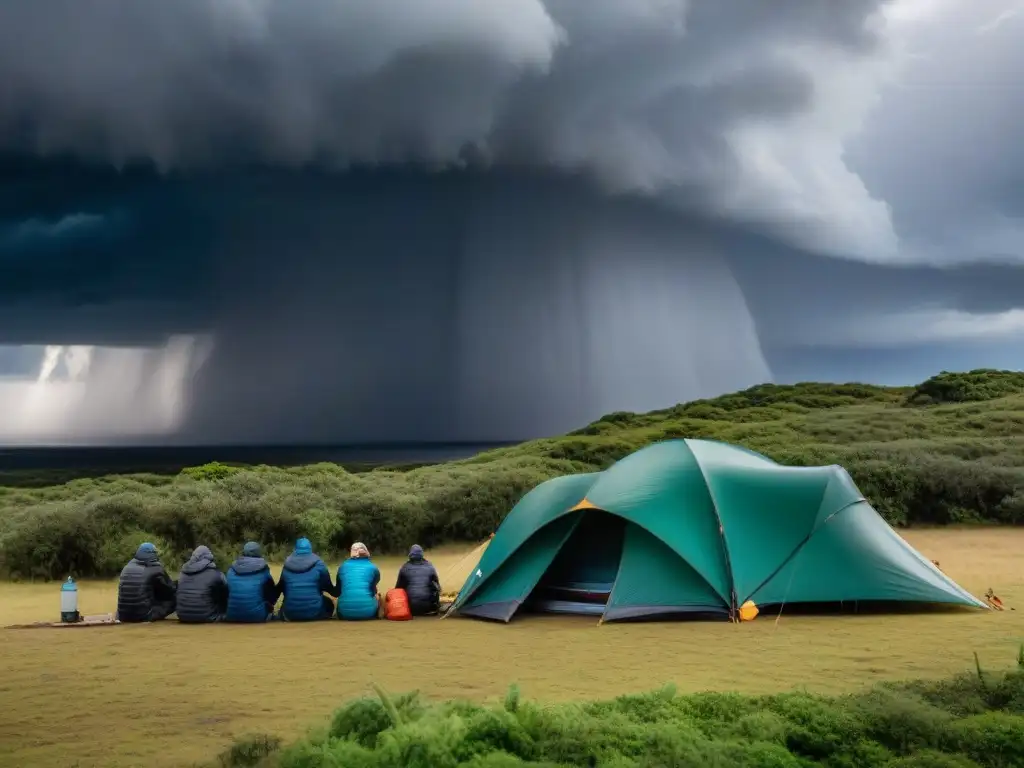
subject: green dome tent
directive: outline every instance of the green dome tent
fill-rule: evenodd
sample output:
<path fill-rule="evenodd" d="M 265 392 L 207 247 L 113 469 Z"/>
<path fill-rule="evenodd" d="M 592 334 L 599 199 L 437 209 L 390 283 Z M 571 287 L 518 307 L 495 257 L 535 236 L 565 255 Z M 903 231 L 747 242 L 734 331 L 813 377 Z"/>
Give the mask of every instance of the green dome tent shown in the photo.
<path fill-rule="evenodd" d="M 894 601 L 986 607 L 905 542 L 871 507 L 843 467 L 787 467 L 746 449 L 712 441 L 687 439 L 656 443 L 627 456 L 603 472 L 564 476 L 543 483 L 525 495 L 504 520 L 450 608 L 452 613 L 508 622 L 524 603 L 543 611 L 601 615 L 603 620 L 702 613 L 737 619 L 742 607 L 805 603 Z"/>

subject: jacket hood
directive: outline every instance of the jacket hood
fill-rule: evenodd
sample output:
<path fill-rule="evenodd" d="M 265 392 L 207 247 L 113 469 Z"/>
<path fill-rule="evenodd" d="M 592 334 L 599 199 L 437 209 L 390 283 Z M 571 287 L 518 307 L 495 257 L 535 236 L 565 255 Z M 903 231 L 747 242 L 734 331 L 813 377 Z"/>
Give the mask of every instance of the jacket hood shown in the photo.
<path fill-rule="evenodd" d="M 413 545 L 410 550 L 408 554 L 409 560 L 413 561 L 422 560 L 424 557 L 424 551 L 420 545 Z"/>
<path fill-rule="evenodd" d="M 313 553 L 310 541 L 306 538 L 301 538 L 296 541 L 294 552 L 285 560 L 283 567 L 290 571 L 300 573 L 308 571 L 317 565 L 321 561 L 318 555 Z"/>
<path fill-rule="evenodd" d="M 260 572 L 268 568 L 268 564 L 263 557 L 251 557 L 244 554 L 235 560 L 231 567 L 237 575 L 246 575 Z"/>
<path fill-rule="evenodd" d="M 302 573 L 310 570 L 322 561 L 315 553 L 309 552 L 301 553 L 296 551 L 285 560 L 283 567 L 287 570 L 298 573 Z"/>
<path fill-rule="evenodd" d="M 208 547 L 204 546 L 199 546 L 193 552 L 189 560 L 181 569 L 181 573 L 191 574 L 195 574 L 209 568 L 217 568 L 212 553 Z"/>
<path fill-rule="evenodd" d="M 246 575 L 260 572 L 268 568 L 266 561 L 262 556 L 260 545 L 257 542 L 251 541 L 245 544 L 243 548 L 242 555 L 235 560 L 231 567 L 237 575 Z"/>
<path fill-rule="evenodd" d="M 159 559 L 157 551 L 155 547 L 152 543 L 146 542 L 139 546 L 135 554 L 134 559 L 145 565 L 159 564 Z"/>

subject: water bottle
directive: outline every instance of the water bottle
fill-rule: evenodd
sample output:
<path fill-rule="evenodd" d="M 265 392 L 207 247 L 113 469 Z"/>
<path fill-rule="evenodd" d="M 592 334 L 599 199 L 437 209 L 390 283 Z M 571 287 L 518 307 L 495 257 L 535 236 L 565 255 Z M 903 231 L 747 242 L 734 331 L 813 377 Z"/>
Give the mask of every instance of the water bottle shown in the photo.
<path fill-rule="evenodd" d="M 74 623 L 80 620 L 78 608 L 78 589 L 76 584 L 70 576 L 62 586 L 61 591 L 61 621 L 64 623 Z"/>

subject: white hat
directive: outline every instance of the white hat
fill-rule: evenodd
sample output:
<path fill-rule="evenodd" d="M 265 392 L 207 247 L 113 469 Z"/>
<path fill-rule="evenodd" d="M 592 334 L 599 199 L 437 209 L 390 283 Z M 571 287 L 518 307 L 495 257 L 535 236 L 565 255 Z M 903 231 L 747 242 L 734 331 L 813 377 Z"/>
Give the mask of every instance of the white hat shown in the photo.
<path fill-rule="evenodd" d="M 365 544 L 361 542 L 356 542 L 351 545 L 350 552 L 350 557 L 354 558 L 363 557 L 369 557 L 370 555 L 369 551 Z"/>

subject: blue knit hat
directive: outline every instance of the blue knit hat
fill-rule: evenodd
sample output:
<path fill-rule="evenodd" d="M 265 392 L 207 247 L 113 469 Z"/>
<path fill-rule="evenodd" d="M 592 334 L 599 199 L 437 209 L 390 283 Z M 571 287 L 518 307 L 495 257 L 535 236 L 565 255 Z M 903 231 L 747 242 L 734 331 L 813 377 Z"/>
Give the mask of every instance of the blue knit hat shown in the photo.
<path fill-rule="evenodd" d="M 261 557 L 261 548 L 258 542 L 250 541 L 245 544 L 242 551 L 243 556 L 257 558 Z"/>

